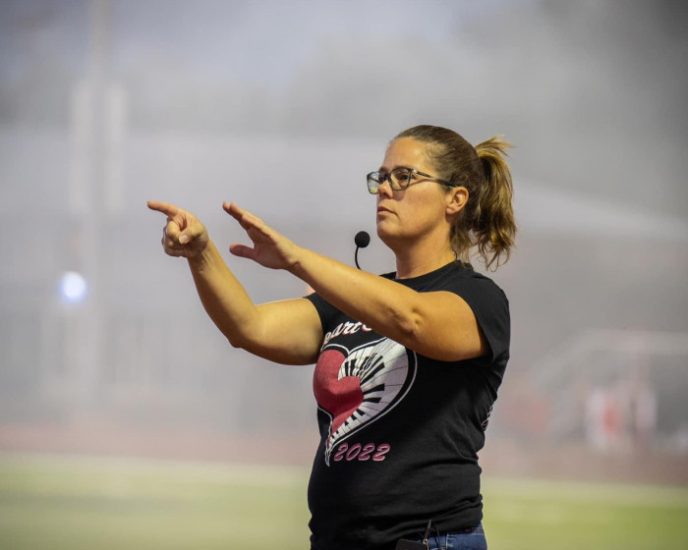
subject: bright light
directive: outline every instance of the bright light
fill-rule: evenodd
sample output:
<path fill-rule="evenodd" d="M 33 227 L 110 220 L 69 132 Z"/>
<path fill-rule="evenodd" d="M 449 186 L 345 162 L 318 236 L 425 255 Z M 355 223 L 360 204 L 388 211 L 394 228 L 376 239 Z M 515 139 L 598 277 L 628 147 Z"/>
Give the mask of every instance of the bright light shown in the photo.
<path fill-rule="evenodd" d="M 81 303 L 85 298 L 87 294 L 87 283 L 83 276 L 76 272 L 70 271 L 63 274 L 60 283 L 60 293 L 63 300 L 68 303 Z"/>

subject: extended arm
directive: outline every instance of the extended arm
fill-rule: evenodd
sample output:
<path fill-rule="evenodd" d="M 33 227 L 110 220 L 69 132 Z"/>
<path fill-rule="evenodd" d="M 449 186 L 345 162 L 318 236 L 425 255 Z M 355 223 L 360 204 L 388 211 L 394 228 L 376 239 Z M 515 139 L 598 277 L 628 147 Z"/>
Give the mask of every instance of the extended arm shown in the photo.
<path fill-rule="evenodd" d="M 165 213 L 168 217 L 163 236 L 163 246 L 169 255 L 186 257 L 201 301 L 206 311 L 218 328 L 234 347 L 241 347 L 255 354 L 277 362 L 288 364 L 307 364 L 315 361 L 322 339 L 322 330 L 317 312 L 311 303 L 304 299 L 287 300 L 259 305 L 254 304 L 243 287 L 230 270 L 214 244 L 208 237 L 206 229 L 191 213 L 166 203 L 151 201 L 147 205 L 152 209 Z"/>
<path fill-rule="evenodd" d="M 486 354 L 487 346 L 472 309 L 461 297 L 446 291 L 420 293 L 396 282 L 354 269 L 346 265 L 296 245 L 269 227 L 259 218 L 233 204 L 224 203 L 225 210 L 241 224 L 253 242 L 253 247 L 236 244 L 229 247 L 233 254 L 252 259 L 267 267 L 288 270 L 311 286 L 326 300 L 353 318 L 364 323 L 379 333 L 390 338 L 423 355 L 443 361 L 471 359 Z"/>

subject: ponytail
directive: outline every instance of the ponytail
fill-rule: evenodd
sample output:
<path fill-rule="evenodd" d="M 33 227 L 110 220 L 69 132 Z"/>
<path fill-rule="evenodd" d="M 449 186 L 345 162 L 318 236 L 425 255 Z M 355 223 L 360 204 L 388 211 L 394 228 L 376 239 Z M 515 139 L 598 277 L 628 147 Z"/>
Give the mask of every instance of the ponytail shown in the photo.
<path fill-rule="evenodd" d="M 513 191 L 512 179 L 509 167 L 506 161 L 506 150 L 512 145 L 500 137 L 495 136 L 477 145 L 475 149 L 483 168 L 485 183 L 483 192 L 479 194 L 479 201 L 476 207 L 475 225 L 472 229 L 476 236 L 478 250 L 488 269 L 496 261 L 495 269 L 499 268 L 501 256 L 504 264 L 510 257 L 510 253 L 515 241 L 516 227 L 512 205 Z"/>

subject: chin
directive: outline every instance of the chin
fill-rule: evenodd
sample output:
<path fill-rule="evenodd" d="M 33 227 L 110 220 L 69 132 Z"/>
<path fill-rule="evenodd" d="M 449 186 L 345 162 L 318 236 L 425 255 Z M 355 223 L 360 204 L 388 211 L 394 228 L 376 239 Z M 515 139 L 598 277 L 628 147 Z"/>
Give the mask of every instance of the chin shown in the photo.
<path fill-rule="evenodd" d="M 394 231 L 390 231 L 388 227 L 386 228 L 384 223 L 378 223 L 376 229 L 377 235 L 383 243 L 393 250 L 394 244 L 400 241 L 400 236 L 395 233 Z"/>
<path fill-rule="evenodd" d="M 385 236 L 389 234 L 389 228 L 385 227 L 384 221 L 378 221 L 376 225 L 376 231 L 377 235 L 380 239 L 384 240 Z"/>

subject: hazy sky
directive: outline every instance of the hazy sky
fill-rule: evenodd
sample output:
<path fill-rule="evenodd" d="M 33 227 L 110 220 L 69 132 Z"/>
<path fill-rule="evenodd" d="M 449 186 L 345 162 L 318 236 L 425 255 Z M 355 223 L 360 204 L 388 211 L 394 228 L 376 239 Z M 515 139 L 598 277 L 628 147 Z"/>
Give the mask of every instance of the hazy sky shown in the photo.
<path fill-rule="evenodd" d="M 296 2 L 146 1 L 121 0 L 111 2 L 110 35 L 111 78 L 128 92 L 130 128 L 224 134 L 267 133 L 280 136 L 368 137 L 384 142 L 404 127 L 424 121 L 453 127 L 474 142 L 502 132 L 517 145 L 512 162 L 522 176 L 577 193 L 683 217 L 688 201 L 686 146 L 688 128 L 683 102 L 688 93 L 684 60 L 688 52 L 684 2 L 629 1 L 538 2 L 533 0 L 467 1 Z M 89 71 L 89 13 L 87 1 L 3 0 L 0 30 L 0 123 L 68 124 L 68 99 L 75 82 Z"/>

